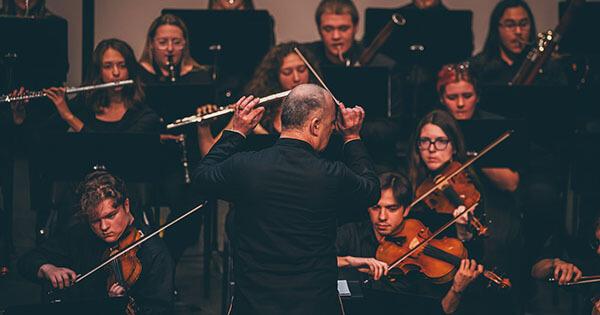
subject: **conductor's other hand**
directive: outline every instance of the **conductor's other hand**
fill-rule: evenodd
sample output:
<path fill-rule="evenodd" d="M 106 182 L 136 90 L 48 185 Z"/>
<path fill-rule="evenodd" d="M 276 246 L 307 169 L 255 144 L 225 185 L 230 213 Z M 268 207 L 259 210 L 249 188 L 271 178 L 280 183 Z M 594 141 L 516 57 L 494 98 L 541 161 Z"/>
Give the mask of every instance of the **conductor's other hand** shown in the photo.
<path fill-rule="evenodd" d="M 245 96 L 236 101 L 235 106 L 234 115 L 232 119 L 232 125 L 231 129 L 241 133 L 247 135 L 253 130 L 260 121 L 264 113 L 265 109 L 264 107 L 255 107 L 259 104 L 259 99 L 252 96 Z"/>
<path fill-rule="evenodd" d="M 356 106 L 352 108 L 346 108 L 343 103 L 339 103 L 339 114 L 337 124 L 338 129 L 342 134 L 344 138 L 344 143 L 355 139 L 360 139 L 360 132 L 365 115 L 364 109 L 360 106 Z"/>

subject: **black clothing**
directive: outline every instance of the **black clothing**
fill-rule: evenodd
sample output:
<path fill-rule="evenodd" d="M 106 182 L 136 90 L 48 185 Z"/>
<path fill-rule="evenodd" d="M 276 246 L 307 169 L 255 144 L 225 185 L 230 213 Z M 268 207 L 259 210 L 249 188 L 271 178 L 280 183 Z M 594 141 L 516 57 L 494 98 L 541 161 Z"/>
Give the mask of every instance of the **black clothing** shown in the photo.
<path fill-rule="evenodd" d="M 516 60 L 511 66 L 503 61 L 499 55 L 494 57 L 486 55 L 483 52 L 476 55 L 469 60 L 471 72 L 477 78 L 479 85 L 507 85 L 517 73 L 522 63 L 522 60 Z M 542 68 L 542 73 L 538 74 L 534 81 L 534 85 L 548 86 L 565 85 L 567 84 L 566 74 L 563 72 L 559 63 L 549 59 Z"/>
<path fill-rule="evenodd" d="M 234 242 L 236 288 L 234 309 L 236 313 L 255 314 L 339 314 L 336 286 L 336 274 L 335 235 L 338 206 L 344 201 L 352 201 L 363 209 L 379 199 L 379 183 L 365 149 L 361 141 L 352 141 L 344 145 L 346 163 L 326 161 L 319 156 L 308 143 L 294 139 L 279 139 L 274 146 L 257 152 L 237 153 L 245 139 L 237 132 L 226 131 L 194 172 L 194 181 L 201 191 L 236 203 L 235 227 L 236 235 Z"/>
<path fill-rule="evenodd" d="M 327 58 L 326 53 L 326 48 L 323 41 L 317 41 L 313 42 L 304 44 L 314 55 L 317 59 L 321 67 L 334 66 L 345 66 L 341 64 L 336 64 L 332 62 Z M 365 66 L 381 67 L 385 67 L 391 70 L 395 68 L 396 64 L 394 60 L 389 57 L 379 53 L 377 53 L 373 58 L 370 63 Z M 347 52 L 345 57 L 350 59 L 352 62 L 356 62 L 359 58 L 365 49 L 360 43 L 354 42 L 350 49 Z"/>
<path fill-rule="evenodd" d="M 185 84 L 206 83 L 212 81 L 212 75 L 211 68 L 207 66 L 193 68 L 190 72 L 183 76 L 177 75 L 174 84 Z M 141 68 L 140 75 L 141 79 L 144 84 L 171 83 L 170 78 L 163 76 L 161 72 L 155 67 L 155 72 L 159 74 L 154 74 L 147 71 L 144 67 L 139 67 Z M 178 67 L 176 73 L 179 74 L 179 69 Z"/>
<path fill-rule="evenodd" d="M 71 269 L 77 273 L 84 273 L 95 267 L 103 261 L 102 256 L 106 249 L 112 246 L 98 238 L 90 228 L 87 222 L 81 222 L 68 229 L 65 233 L 55 236 L 22 256 L 18 262 L 19 271 L 24 277 L 32 281 L 40 281 L 37 277 L 38 270 L 42 265 L 50 263 L 58 267 L 63 267 Z M 141 244 L 136 254 L 142 265 L 142 269 L 139 279 L 128 292 L 135 300 L 142 314 L 169 314 L 173 307 L 173 264 L 163 241 L 156 236 Z M 65 299 L 77 300 L 107 297 L 107 270 L 101 270 L 69 289 L 64 290 Z M 150 233 L 146 227 L 140 229 L 146 234 Z"/>

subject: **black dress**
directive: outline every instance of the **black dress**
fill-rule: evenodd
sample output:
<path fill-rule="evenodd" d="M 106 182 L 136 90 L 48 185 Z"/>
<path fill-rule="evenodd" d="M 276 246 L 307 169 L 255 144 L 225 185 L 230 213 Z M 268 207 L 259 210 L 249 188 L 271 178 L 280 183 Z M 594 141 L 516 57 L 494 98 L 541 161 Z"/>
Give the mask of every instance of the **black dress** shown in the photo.
<path fill-rule="evenodd" d="M 245 139 L 238 133 L 225 130 L 221 138 L 194 172 L 194 179 L 200 191 L 236 203 L 234 251 L 235 257 L 234 265 L 236 282 L 234 306 L 234 314 L 339 314 L 336 285 L 337 271 L 336 265 L 335 240 L 338 205 L 350 200 L 363 209 L 377 201 L 379 197 L 379 183 L 365 149 L 360 141 L 351 141 L 344 146 L 346 163 L 326 161 L 319 156 L 308 143 L 294 139 L 279 139 L 274 146 L 257 152 L 236 153 Z"/>

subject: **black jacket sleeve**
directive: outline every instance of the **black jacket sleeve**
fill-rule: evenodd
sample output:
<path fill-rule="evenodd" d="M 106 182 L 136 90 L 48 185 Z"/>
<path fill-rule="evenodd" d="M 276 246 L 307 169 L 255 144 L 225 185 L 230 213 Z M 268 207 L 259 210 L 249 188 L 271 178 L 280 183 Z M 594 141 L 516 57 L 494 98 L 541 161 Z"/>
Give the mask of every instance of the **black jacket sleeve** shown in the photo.
<path fill-rule="evenodd" d="M 143 257 L 140 257 L 142 264 L 142 275 L 136 284 L 132 293 L 135 298 L 141 314 L 171 314 L 173 310 L 174 296 L 173 297 L 174 287 L 174 264 L 163 240 L 156 237 L 148 241 L 144 249 Z"/>
<path fill-rule="evenodd" d="M 374 170 L 373 164 L 362 141 L 358 140 L 354 140 L 344 144 L 344 154 L 345 162 L 349 169 L 343 174 L 343 189 L 346 198 L 354 204 L 358 208 L 364 209 L 377 203 L 380 197 L 380 185 L 379 180 Z"/>
<path fill-rule="evenodd" d="M 193 181 L 198 189 L 203 193 L 212 196 L 220 197 L 230 201 L 230 196 L 215 196 L 218 194 L 227 194 L 228 191 L 235 191 L 228 185 L 233 184 L 234 165 L 239 165 L 235 163 L 235 154 L 245 138 L 240 134 L 232 131 L 225 130 L 217 143 L 212 148 L 209 152 L 203 159 L 193 173 Z"/>

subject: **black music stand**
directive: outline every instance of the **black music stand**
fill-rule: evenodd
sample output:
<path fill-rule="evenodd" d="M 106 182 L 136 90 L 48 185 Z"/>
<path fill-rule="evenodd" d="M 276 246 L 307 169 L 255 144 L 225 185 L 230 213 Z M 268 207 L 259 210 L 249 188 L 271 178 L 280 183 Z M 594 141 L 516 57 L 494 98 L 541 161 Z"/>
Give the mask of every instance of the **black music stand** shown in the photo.
<path fill-rule="evenodd" d="M 483 109 L 496 113 L 508 118 L 525 119 L 528 124 L 530 138 L 540 144 L 563 141 L 567 141 L 575 129 L 576 118 L 580 109 L 581 101 L 577 96 L 579 92 L 572 88 L 568 87 L 524 86 L 482 86 L 481 91 L 480 104 Z"/>
<path fill-rule="evenodd" d="M 379 51 L 391 57 L 400 65 L 407 67 L 413 64 L 417 64 L 435 69 L 446 63 L 463 61 L 470 57 L 473 49 L 472 12 L 467 10 L 463 11 L 454 10 L 442 11 L 437 11 L 402 9 L 387 9 L 367 8 L 365 20 L 365 32 L 363 40 L 368 46 L 394 13 L 400 13 L 406 20 L 406 24 L 395 29 L 386 42 Z"/>
<path fill-rule="evenodd" d="M 50 180 L 81 181 L 96 165 L 102 165 L 111 173 L 128 182 L 155 182 L 158 176 L 160 143 L 158 134 L 103 133 L 52 133 L 40 135 L 36 144 L 36 152 L 33 159 L 41 168 L 44 175 Z"/>
<path fill-rule="evenodd" d="M 588 1 L 579 8 L 576 13 L 576 17 L 572 20 L 570 25 L 560 41 L 560 51 L 566 53 L 589 55 L 594 54 L 600 54 L 600 43 L 595 40 L 590 40 L 590 35 L 592 31 L 600 29 L 600 2 L 590 2 Z M 570 2 L 559 2 L 559 19 L 563 16 Z"/>
<path fill-rule="evenodd" d="M 163 9 L 161 14 L 173 14 L 181 18 L 188 27 L 191 53 L 194 58 L 202 63 L 211 63 L 215 58 L 214 51 L 209 47 L 219 45 L 218 58 L 219 63 L 218 68 L 225 73 L 251 73 L 274 43 L 273 26 L 273 21 L 267 10 L 239 11 L 224 10 L 220 11 L 210 10 L 175 9 Z"/>
<path fill-rule="evenodd" d="M 143 210 L 141 205 L 156 206 L 158 201 L 155 193 L 144 194 L 146 189 L 136 185 L 137 190 L 132 190 L 132 184 L 149 184 L 149 187 L 157 187 L 160 173 L 160 142 L 158 134 L 88 133 L 52 133 L 38 135 L 34 141 L 34 151 L 31 158 L 31 163 L 35 163 L 36 167 L 40 172 L 44 182 L 50 185 L 57 183 L 59 188 L 58 194 L 62 200 L 67 202 L 68 208 L 76 204 L 75 196 L 72 191 L 74 184 L 78 183 L 89 173 L 101 166 L 112 174 L 121 178 L 128 184 L 129 190 L 140 194 L 139 199 L 145 202 L 138 202 L 132 197 L 132 210 L 139 216 Z M 59 213 L 56 204 L 49 209 L 47 221 L 40 217 L 39 225 L 44 224 L 44 228 L 39 231 L 41 236 L 47 236 L 53 233 L 56 227 L 62 227 L 56 223 L 66 223 L 70 218 L 70 212 L 77 209 L 66 209 L 66 213 Z"/>
<path fill-rule="evenodd" d="M 527 166 L 529 149 L 528 130 L 527 123 L 523 120 L 486 119 L 474 120 L 458 121 L 461 130 L 464 136 L 467 153 L 478 152 L 508 130 L 514 130 L 513 134 L 478 160 L 475 165 L 480 168 L 483 167 L 506 167 L 517 170 L 522 169 Z"/>
<path fill-rule="evenodd" d="M 169 123 L 184 117 L 196 114 L 196 108 L 204 104 L 214 104 L 215 100 L 215 88 L 211 83 L 201 84 L 178 84 L 161 83 L 157 84 L 149 84 L 145 86 L 146 100 L 150 107 L 155 110 L 165 123 Z"/>
<path fill-rule="evenodd" d="M 19 315 L 42 314 L 55 314 L 68 315 L 91 314 L 97 315 L 114 314 L 124 314 L 126 306 L 128 302 L 127 298 L 120 297 L 118 298 L 110 298 L 83 300 L 75 302 L 62 302 L 11 306 L 5 309 L 4 312 L 0 312 L 4 315 Z"/>
<path fill-rule="evenodd" d="M 54 85 L 61 85 L 65 81 L 68 68 L 68 52 L 67 21 L 58 17 L 34 18 L 24 18 L 9 16 L 0 16 L 0 37 L 2 41 L 0 48 L 0 56 L 3 62 L 1 68 L 3 72 L 8 74 L 13 73 L 12 81 L 8 78 L 0 78 L 1 95 L 17 86 L 25 86 L 29 89 L 39 89 Z M 11 66 L 7 65 L 6 55 L 10 59 L 14 59 Z"/>
<path fill-rule="evenodd" d="M 328 86 L 339 101 L 350 107 L 357 105 L 361 105 L 365 110 L 367 120 L 386 118 L 391 117 L 391 82 L 389 69 L 384 67 L 322 67 L 323 76 Z"/>

